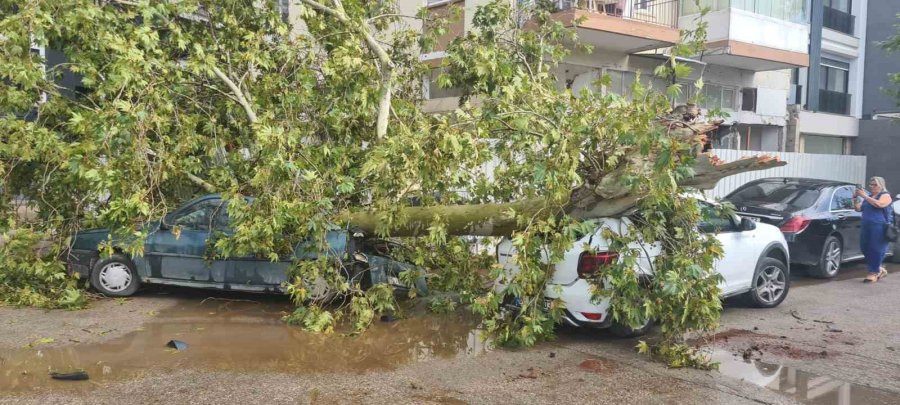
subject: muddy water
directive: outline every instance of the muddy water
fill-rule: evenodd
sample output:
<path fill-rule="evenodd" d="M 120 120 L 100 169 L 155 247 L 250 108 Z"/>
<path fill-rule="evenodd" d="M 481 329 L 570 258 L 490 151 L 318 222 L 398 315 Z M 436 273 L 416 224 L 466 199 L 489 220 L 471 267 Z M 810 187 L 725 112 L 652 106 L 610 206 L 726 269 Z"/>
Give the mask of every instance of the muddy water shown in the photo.
<path fill-rule="evenodd" d="M 820 405 L 867 405 L 896 404 L 900 403 L 900 394 L 847 382 L 826 376 L 818 375 L 793 368 L 755 360 L 745 360 L 741 357 L 725 350 L 717 349 L 711 353 L 712 360 L 720 363 L 719 370 L 722 374 L 771 389 L 802 403 Z"/>
<path fill-rule="evenodd" d="M 392 369 L 408 363 L 430 359 L 474 355 L 489 350 L 489 344 L 484 342 L 473 318 L 463 314 L 437 316 L 421 313 L 389 323 L 376 321 L 366 333 L 356 337 L 342 336 L 338 333 L 327 335 L 308 333 L 296 327 L 287 326 L 279 319 L 289 308 L 285 302 L 263 303 L 183 300 L 174 308 L 162 312 L 139 330 L 100 344 L 82 344 L 56 348 L 31 348 L 0 354 L 0 391 L 20 391 L 46 388 L 89 389 L 105 381 L 133 378 L 149 371 L 193 369 L 241 371 L 272 371 L 298 373 L 359 372 Z M 54 381 L 47 376 L 50 371 L 65 372 L 84 369 L 90 376 L 90 381 Z M 174 338 L 190 344 L 188 350 L 176 351 L 165 344 Z"/>

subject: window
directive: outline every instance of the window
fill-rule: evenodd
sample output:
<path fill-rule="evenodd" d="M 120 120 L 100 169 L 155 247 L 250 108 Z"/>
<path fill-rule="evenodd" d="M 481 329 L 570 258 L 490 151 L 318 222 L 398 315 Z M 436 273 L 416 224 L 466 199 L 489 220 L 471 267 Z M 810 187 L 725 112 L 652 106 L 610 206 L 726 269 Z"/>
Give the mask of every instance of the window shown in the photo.
<path fill-rule="evenodd" d="M 769 204 L 783 206 L 794 211 L 809 208 L 818 200 L 820 193 L 818 190 L 808 188 L 796 183 L 780 181 L 763 181 L 755 183 L 750 183 L 740 188 L 725 198 L 737 205 L 750 205 Z"/>
<path fill-rule="evenodd" d="M 852 210 L 854 209 L 853 202 L 853 190 L 849 187 L 840 187 L 834 191 L 830 206 L 830 211 Z"/>
<path fill-rule="evenodd" d="M 635 72 L 622 71 L 607 69 L 606 72 L 610 77 L 610 84 L 606 87 L 606 91 L 612 93 L 628 98 L 630 98 L 632 94 L 632 86 L 636 78 Z"/>
<path fill-rule="evenodd" d="M 820 89 L 822 89 L 836 92 L 847 93 L 848 85 L 849 67 L 848 63 L 827 59 L 823 58 L 821 63 L 820 84 Z"/>
<path fill-rule="evenodd" d="M 182 227 L 189 230 L 209 230 L 213 219 L 217 209 L 222 205 L 222 201 L 218 199 L 214 199 L 200 202 L 188 207 L 184 212 L 178 213 L 171 225 Z"/>
<path fill-rule="evenodd" d="M 701 217 L 699 224 L 699 231 L 705 233 L 710 233 L 731 232 L 737 230 L 734 220 L 732 216 L 724 212 L 724 209 L 705 202 L 699 202 Z"/>
<path fill-rule="evenodd" d="M 851 13 L 851 0 L 824 0 L 823 2 L 825 7 L 840 11 L 847 13 Z"/>
<path fill-rule="evenodd" d="M 427 93 L 425 99 L 437 99 L 451 97 L 459 97 L 464 94 L 464 90 L 462 87 L 452 86 L 447 88 L 439 86 L 438 79 L 442 72 L 442 69 L 436 68 L 430 71 L 427 79 L 426 88 Z"/>
<path fill-rule="evenodd" d="M 827 154 L 840 155 L 844 154 L 844 138 L 840 137 L 827 136 L 811 135 L 803 134 L 804 148 L 803 153 L 820 154 Z"/>

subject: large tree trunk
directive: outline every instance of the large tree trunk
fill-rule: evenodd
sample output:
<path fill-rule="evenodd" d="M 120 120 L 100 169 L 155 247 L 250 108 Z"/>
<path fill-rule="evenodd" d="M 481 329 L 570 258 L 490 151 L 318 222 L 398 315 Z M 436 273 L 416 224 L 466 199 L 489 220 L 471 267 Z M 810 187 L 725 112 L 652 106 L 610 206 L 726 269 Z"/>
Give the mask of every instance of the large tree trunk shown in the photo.
<path fill-rule="evenodd" d="M 543 198 L 526 199 L 509 203 L 419 207 L 403 208 L 401 215 L 407 219 L 404 225 L 390 229 L 391 236 L 413 236 L 425 234 L 437 215 L 445 221 L 448 235 L 505 236 L 522 227 L 509 213 L 511 209 L 520 214 L 527 214 L 535 217 L 557 215 L 564 211 L 573 218 L 588 219 L 619 215 L 633 207 L 641 196 L 623 192 L 621 187 L 613 186 L 616 182 L 605 178 L 591 183 L 600 185 L 595 187 L 582 186 L 573 190 L 571 202 L 565 207 L 551 208 Z M 787 164 L 774 157 L 763 155 L 745 158 L 727 164 L 710 154 L 700 154 L 694 166 L 695 176 L 682 181 L 681 185 L 701 189 L 712 189 L 721 178 L 744 172 L 768 169 Z M 345 219 L 358 230 L 368 234 L 374 234 L 381 218 L 376 212 L 354 212 Z"/>

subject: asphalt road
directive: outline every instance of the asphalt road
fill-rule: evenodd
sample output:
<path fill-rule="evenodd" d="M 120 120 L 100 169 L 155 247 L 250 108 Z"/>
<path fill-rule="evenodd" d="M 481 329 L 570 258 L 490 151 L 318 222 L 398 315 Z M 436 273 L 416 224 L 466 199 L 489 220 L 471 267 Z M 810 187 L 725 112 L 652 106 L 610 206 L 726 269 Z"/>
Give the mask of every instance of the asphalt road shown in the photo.
<path fill-rule="evenodd" d="M 741 404 L 746 403 L 900 403 L 900 314 L 900 265 L 888 267 L 895 274 L 874 285 L 861 284 L 861 265 L 847 267 L 838 279 L 824 282 L 796 277 L 788 299 L 777 309 L 761 310 L 733 305 L 726 306 L 719 335 L 695 341 L 722 362 L 722 371 L 673 370 L 651 361 L 633 351 L 634 341 L 617 340 L 602 331 L 562 329 L 557 340 L 524 350 L 492 349 L 481 341 L 477 329 L 469 317 L 415 317 L 374 325 L 373 330 L 358 338 L 311 335 L 283 325 L 278 318 L 289 305 L 284 299 L 248 296 L 174 289 L 148 290 L 129 300 L 101 300 L 82 312 L 0 308 L 0 403 L 259 403 L 613 403 Z M 90 381 L 51 381 L 45 371 L 62 371 L 75 368 L 89 370 Z M 182 353 L 164 347 L 169 338 L 183 340 L 193 345 Z"/>

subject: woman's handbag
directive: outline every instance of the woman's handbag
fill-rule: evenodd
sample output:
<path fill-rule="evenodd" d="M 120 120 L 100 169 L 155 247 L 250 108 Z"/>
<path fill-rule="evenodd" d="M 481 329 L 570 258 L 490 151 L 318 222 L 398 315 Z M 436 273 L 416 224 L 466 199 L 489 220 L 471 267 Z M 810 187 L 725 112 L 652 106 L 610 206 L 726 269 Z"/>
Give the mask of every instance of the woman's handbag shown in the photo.
<path fill-rule="evenodd" d="M 896 242 L 900 237 L 900 230 L 897 226 L 892 219 L 893 209 L 891 204 L 886 207 L 882 209 L 886 220 L 885 235 L 885 239 L 890 242 Z"/>

